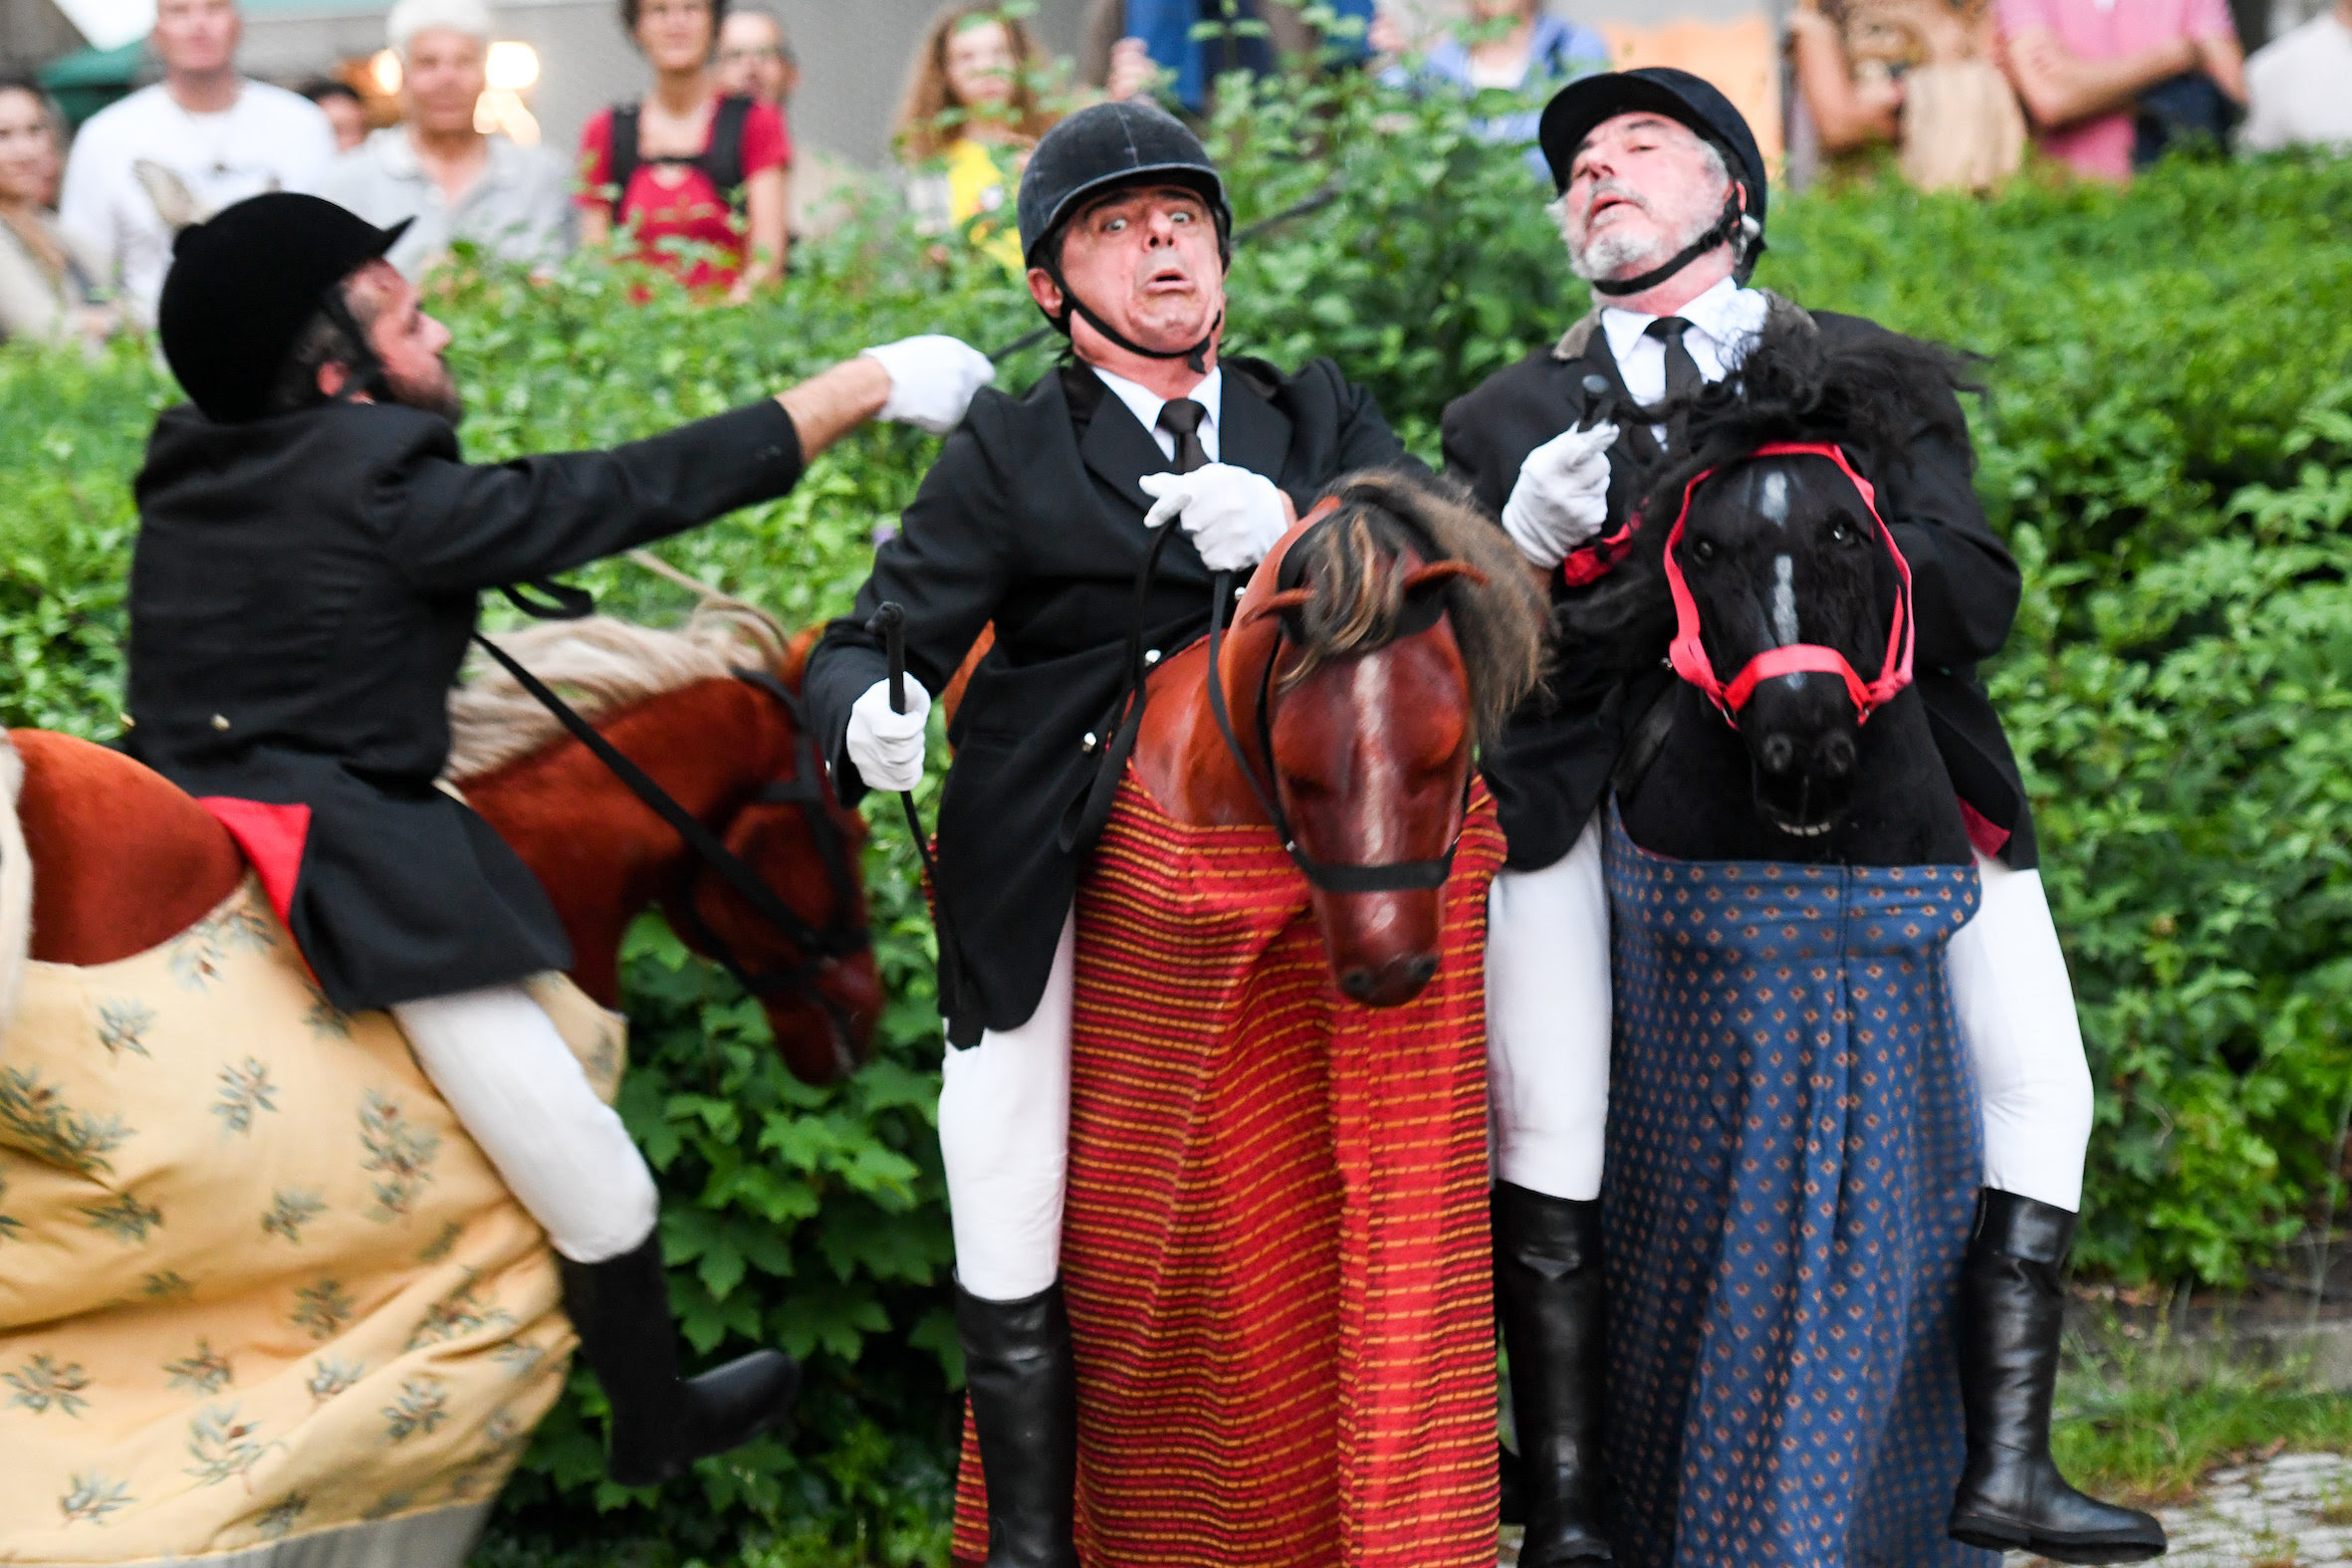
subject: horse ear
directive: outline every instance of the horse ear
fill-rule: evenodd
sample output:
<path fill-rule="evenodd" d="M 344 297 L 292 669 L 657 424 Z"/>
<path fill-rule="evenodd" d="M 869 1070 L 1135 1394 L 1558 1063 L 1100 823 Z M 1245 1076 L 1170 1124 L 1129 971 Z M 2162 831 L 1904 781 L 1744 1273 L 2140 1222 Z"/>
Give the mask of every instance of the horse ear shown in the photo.
<path fill-rule="evenodd" d="M 1311 596 L 1311 589 L 1302 586 L 1277 592 L 1243 615 L 1237 625 L 1247 625 L 1270 615 L 1278 615 L 1305 605 Z"/>
<path fill-rule="evenodd" d="M 1404 591 L 1409 594 L 1451 578 L 1466 578 L 1475 585 L 1486 586 L 1491 582 L 1489 576 L 1477 567 L 1460 560 L 1447 560 L 1430 563 L 1413 569 L 1406 577 L 1403 586 Z"/>

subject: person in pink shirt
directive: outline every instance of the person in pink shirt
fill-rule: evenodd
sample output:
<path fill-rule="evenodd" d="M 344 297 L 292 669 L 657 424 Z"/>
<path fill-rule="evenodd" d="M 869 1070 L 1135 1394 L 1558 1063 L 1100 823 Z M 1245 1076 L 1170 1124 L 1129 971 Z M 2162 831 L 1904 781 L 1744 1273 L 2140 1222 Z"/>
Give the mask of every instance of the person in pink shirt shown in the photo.
<path fill-rule="evenodd" d="M 2245 103 L 2243 56 L 2226 0 L 1997 0 L 2009 77 L 2039 134 L 2044 150 L 2086 176 L 2125 181 L 2134 167 L 2135 112 L 2147 91 L 2191 73 L 2202 73 L 2234 104 Z"/>

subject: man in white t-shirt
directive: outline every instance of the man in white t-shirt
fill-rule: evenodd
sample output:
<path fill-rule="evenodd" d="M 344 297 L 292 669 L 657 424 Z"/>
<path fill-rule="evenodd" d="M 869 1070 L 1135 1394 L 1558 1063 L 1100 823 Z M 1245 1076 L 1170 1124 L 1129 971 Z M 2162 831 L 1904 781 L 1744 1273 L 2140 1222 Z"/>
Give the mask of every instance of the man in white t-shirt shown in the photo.
<path fill-rule="evenodd" d="M 234 61 L 243 25 L 234 0 L 158 0 L 150 45 L 163 66 L 164 79 L 94 115 L 77 138 L 65 174 L 59 217 L 106 263 L 102 284 L 115 288 L 137 321 L 151 324 L 176 230 L 240 200 L 269 190 L 308 188 L 336 155 L 333 129 L 321 110 L 292 92 L 239 77 Z"/>
<path fill-rule="evenodd" d="M 2239 146 L 2249 151 L 2268 151 L 2296 145 L 2329 145 L 2352 153 L 2352 0 L 2338 0 L 2334 7 L 2274 40 L 2248 60 L 2246 74 L 2251 112 L 2237 138 Z"/>

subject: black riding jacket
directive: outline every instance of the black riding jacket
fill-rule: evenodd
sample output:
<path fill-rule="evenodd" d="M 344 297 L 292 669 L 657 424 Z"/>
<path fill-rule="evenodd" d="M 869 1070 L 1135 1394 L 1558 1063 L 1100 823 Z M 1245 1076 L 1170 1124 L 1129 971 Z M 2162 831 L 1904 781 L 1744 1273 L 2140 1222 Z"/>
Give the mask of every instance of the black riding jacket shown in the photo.
<path fill-rule="evenodd" d="M 375 1008 L 514 980 L 571 964 L 566 936 L 536 878 L 479 816 L 434 786 L 450 748 L 445 706 L 475 626 L 479 590 L 561 571 L 789 491 L 803 470 L 799 434 L 778 403 L 768 400 L 612 450 L 468 466 L 446 419 L 399 405 L 339 404 L 228 426 L 183 405 L 158 419 L 136 487 L 140 520 L 129 592 L 128 750 L 190 792 L 309 809 L 288 924 L 327 997 L 344 1009 Z"/>
<path fill-rule="evenodd" d="M 855 800 L 865 788 L 844 749 L 851 704 L 886 673 L 885 653 L 864 624 L 884 600 L 905 606 L 908 672 L 936 695 L 952 677 L 985 625 L 995 624 L 995 643 L 969 683 L 951 735 L 956 750 L 936 821 L 943 932 L 940 992 L 950 1039 L 961 1046 L 1028 1020 L 1044 992 L 1064 918 L 1074 894 L 1081 855 L 1058 842 L 1065 812 L 1091 780 L 1095 759 L 1084 737 L 1100 733 L 1121 688 L 1137 571 L 1154 538 L 1142 521 L 1152 502 L 1137 481 L 1172 466 L 1152 436 L 1087 367 L 1070 362 L 1017 396 L 984 390 L 927 475 L 896 536 L 881 548 L 851 616 L 831 623 L 810 658 L 805 689 L 842 799 Z M 1354 470 L 1413 463 L 1368 395 L 1320 358 L 1288 377 L 1262 361 L 1226 357 L 1218 426 L 1221 461 L 1273 478 L 1303 514 L 1333 480 Z M 1144 617 L 1147 647 L 1169 653 L 1206 632 L 1211 574 L 1182 534 L 1164 550 Z"/>

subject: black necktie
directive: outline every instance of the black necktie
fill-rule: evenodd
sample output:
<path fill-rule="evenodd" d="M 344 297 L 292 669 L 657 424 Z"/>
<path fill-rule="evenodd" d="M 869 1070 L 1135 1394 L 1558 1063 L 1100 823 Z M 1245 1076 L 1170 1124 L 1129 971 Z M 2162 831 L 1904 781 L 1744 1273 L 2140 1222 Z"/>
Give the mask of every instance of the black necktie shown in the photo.
<path fill-rule="evenodd" d="M 1164 403 L 1157 420 L 1158 427 L 1174 436 L 1174 462 L 1177 473 L 1188 473 L 1208 465 L 1209 459 L 1199 435 L 1199 428 L 1208 416 L 1204 404 L 1189 398 L 1177 398 Z"/>
<path fill-rule="evenodd" d="M 1680 317 L 1665 317 L 1652 322 L 1645 330 L 1645 335 L 1660 340 L 1664 348 L 1666 398 L 1679 403 L 1704 385 L 1704 379 L 1684 340 L 1684 335 L 1692 324 Z"/>

